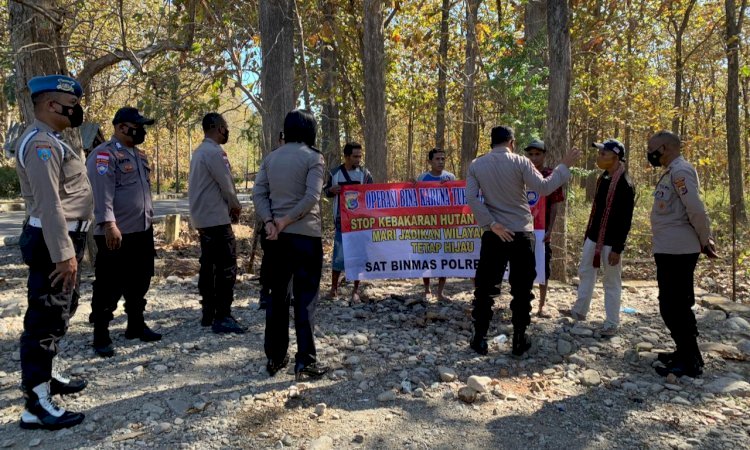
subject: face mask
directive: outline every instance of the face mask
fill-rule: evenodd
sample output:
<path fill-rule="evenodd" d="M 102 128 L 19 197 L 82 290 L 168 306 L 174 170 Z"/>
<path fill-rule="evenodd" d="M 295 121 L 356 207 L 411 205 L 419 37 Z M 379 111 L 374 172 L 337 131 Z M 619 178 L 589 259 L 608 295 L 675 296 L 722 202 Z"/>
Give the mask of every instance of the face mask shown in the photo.
<path fill-rule="evenodd" d="M 648 153 L 647 152 L 647 157 L 650 164 L 654 167 L 658 167 L 662 166 L 660 159 L 663 155 L 663 153 L 659 150 L 655 150 L 655 151 Z"/>
<path fill-rule="evenodd" d="M 229 139 L 229 131 L 227 128 L 224 133 L 219 133 L 221 134 L 223 138 L 223 142 L 221 142 L 222 145 L 227 143 Z"/>
<path fill-rule="evenodd" d="M 138 145 L 144 142 L 147 134 L 145 128 L 141 127 L 134 128 L 128 126 L 128 130 L 125 134 L 128 136 L 132 137 L 133 145 Z"/>
<path fill-rule="evenodd" d="M 70 122 L 70 126 L 74 128 L 79 127 L 83 122 L 83 116 L 84 114 L 83 109 L 79 103 L 73 106 L 68 106 L 55 102 L 62 107 L 62 112 L 57 113 L 68 118 Z"/>

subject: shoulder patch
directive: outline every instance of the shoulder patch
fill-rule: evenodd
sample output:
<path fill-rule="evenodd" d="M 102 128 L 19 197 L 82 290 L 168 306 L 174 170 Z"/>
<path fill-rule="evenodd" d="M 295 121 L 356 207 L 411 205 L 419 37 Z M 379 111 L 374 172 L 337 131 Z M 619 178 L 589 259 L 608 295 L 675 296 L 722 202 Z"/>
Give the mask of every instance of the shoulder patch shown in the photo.
<path fill-rule="evenodd" d="M 108 171 L 109 166 L 110 154 L 106 152 L 101 151 L 96 153 L 96 170 L 99 175 L 105 175 Z"/>
<path fill-rule="evenodd" d="M 225 165 L 230 172 L 231 172 L 231 166 L 229 161 L 228 156 L 225 151 L 222 150 L 222 157 Z"/>
<path fill-rule="evenodd" d="M 51 159 L 52 153 L 52 147 L 48 144 L 40 143 L 35 146 L 38 158 L 45 162 Z"/>
<path fill-rule="evenodd" d="M 684 195 L 688 193 L 688 190 L 686 184 L 686 180 L 684 176 L 674 178 L 673 182 L 678 191 L 680 195 Z"/>

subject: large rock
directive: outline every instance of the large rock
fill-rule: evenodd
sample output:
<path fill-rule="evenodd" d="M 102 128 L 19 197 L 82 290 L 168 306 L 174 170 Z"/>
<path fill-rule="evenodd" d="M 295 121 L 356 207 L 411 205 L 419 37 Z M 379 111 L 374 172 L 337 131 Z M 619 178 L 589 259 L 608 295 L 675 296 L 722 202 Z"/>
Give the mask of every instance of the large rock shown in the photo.
<path fill-rule="evenodd" d="M 716 394 L 723 394 L 732 395 L 740 397 L 750 397 L 750 383 L 732 378 L 728 377 L 722 377 L 705 385 L 704 389 L 708 392 Z"/>
<path fill-rule="evenodd" d="M 728 298 L 720 295 L 714 294 L 709 294 L 702 297 L 700 301 L 701 305 L 709 309 L 720 309 L 719 306 L 731 302 Z"/>
<path fill-rule="evenodd" d="M 450 382 L 455 381 L 458 377 L 457 373 L 452 369 L 441 365 L 438 369 L 439 376 L 441 381 L 446 382 Z"/>
<path fill-rule="evenodd" d="M 741 317 L 732 317 L 727 319 L 725 323 L 725 328 L 731 331 L 735 331 L 750 332 L 750 323 L 745 319 Z"/>
<path fill-rule="evenodd" d="M 702 352 L 715 354 L 725 359 L 741 360 L 745 359 L 744 354 L 736 348 L 727 344 L 710 342 L 699 343 L 699 347 Z"/>
<path fill-rule="evenodd" d="M 750 358 L 750 340 L 746 339 L 744 339 L 737 344 L 737 349 L 746 357 Z"/>
<path fill-rule="evenodd" d="M 572 343 L 564 339 L 558 339 L 557 344 L 557 351 L 559 355 L 566 355 L 570 354 L 573 350 L 573 348 Z"/>
<path fill-rule="evenodd" d="M 601 379 L 600 375 L 596 370 L 592 369 L 588 369 L 583 372 L 581 376 L 581 381 L 583 385 L 588 386 L 596 386 L 601 383 Z"/>
<path fill-rule="evenodd" d="M 468 386 L 464 386 L 459 389 L 458 394 L 459 399 L 467 403 L 472 403 L 476 400 L 477 392 L 472 388 Z"/>
<path fill-rule="evenodd" d="M 391 390 L 382 393 L 378 395 L 377 400 L 378 401 L 380 402 L 384 402 L 395 401 L 397 397 L 395 392 Z"/>
<path fill-rule="evenodd" d="M 481 376 L 470 376 L 467 381 L 467 385 L 471 388 L 480 393 L 487 392 L 489 391 L 490 385 L 492 381 L 491 377 Z"/>
<path fill-rule="evenodd" d="M 333 448 L 333 438 L 324 435 L 310 442 L 309 450 L 329 450 Z"/>
<path fill-rule="evenodd" d="M 574 326 L 570 331 L 570 334 L 573 335 L 583 337 L 592 337 L 593 335 L 593 330 L 592 330 L 588 328 L 578 326 Z"/>

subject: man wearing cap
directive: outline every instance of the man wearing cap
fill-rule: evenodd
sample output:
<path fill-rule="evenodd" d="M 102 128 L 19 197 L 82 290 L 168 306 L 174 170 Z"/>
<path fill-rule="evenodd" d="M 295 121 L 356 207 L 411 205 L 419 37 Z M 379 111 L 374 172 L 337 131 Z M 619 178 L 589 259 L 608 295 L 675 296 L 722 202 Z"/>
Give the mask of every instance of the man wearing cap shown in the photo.
<path fill-rule="evenodd" d="M 154 270 L 154 243 L 152 223 L 153 213 L 150 179 L 151 169 L 146 154 L 135 146 L 144 142 L 146 134 L 145 125 L 152 125 L 154 120 L 143 117 L 136 108 L 124 107 L 117 111 L 112 122 L 114 127 L 113 137 L 93 150 L 87 159 L 87 171 L 93 189 L 95 222 L 94 237 L 97 247 L 95 277 L 89 321 L 94 325 L 93 348 L 100 357 L 110 357 L 115 355 L 108 328 L 120 298 L 125 297 L 125 309 L 128 319 L 125 339 L 139 339 L 145 342 L 159 341 L 162 335 L 153 331 L 144 323 L 145 296 L 149 289 Z"/>
<path fill-rule="evenodd" d="M 575 320 L 584 321 L 589 311 L 595 285 L 598 270 L 602 269 L 606 320 L 599 331 L 602 336 L 614 336 L 618 330 L 622 285 L 621 276 L 622 270 L 621 257 L 631 225 L 635 198 L 635 189 L 624 164 L 625 158 L 625 146 L 613 138 L 600 143 L 593 143 L 592 146 L 598 149 L 597 166 L 604 171 L 597 180 L 596 191 L 585 235 L 579 270 L 579 283 L 577 300 L 571 311 L 571 315 Z"/>
<path fill-rule="evenodd" d="M 569 168 L 577 159 L 581 152 L 575 148 L 565 155 L 550 177 L 544 178 L 534 167 L 529 159 L 514 153 L 515 141 L 513 128 L 505 126 L 492 128 L 491 135 L 492 151 L 476 159 L 470 165 L 467 178 L 466 197 L 478 224 L 485 229 L 481 242 L 480 259 L 476 274 L 476 285 L 472 316 L 474 323 L 474 334 L 469 346 L 479 354 L 485 355 L 489 352 L 486 337 L 493 314 L 492 306 L 507 265 L 510 264 L 509 279 L 513 328 L 512 353 L 514 357 L 521 357 L 528 351 L 531 345 L 525 333 L 530 321 L 533 282 L 536 276 L 534 250 L 533 222 L 527 196 L 527 188 L 535 191 L 542 195 L 549 195 L 570 178 Z M 479 196 L 480 189 L 483 197 Z"/>
<path fill-rule="evenodd" d="M 543 308 L 546 302 L 547 287 L 546 282 L 549 280 L 551 271 L 550 266 L 552 254 L 551 243 L 551 232 L 556 220 L 559 203 L 565 200 L 564 192 L 561 186 L 551 194 L 546 196 L 545 209 L 545 234 L 544 239 L 545 251 L 545 284 L 539 284 L 539 302 L 537 314 L 538 317 L 550 317 L 543 312 Z M 535 138 L 528 144 L 524 150 L 527 156 L 531 161 L 535 168 L 541 173 L 544 178 L 548 178 L 553 173 L 553 169 L 545 166 L 546 148 L 544 142 Z"/>
<path fill-rule="evenodd" d="M 35 120 L 16 141 L 16 167 L 28 215 L 19 243 L 24 261 L 29 267 L 28 290 L 28 306 L 24 320 L 24 329 L 20 341 L 20 356 L 25 409 L 21 416 L 20 427 L 30 429 L 57 429 L 75 426 L 83 421 L 85 415 L 64 410 L 54 403 L 52 395 L 76 393 L 86 387 L 86 380 L 69 380 L 53 372 L 53 360 L 58 351 L 58 344 L 65 333 L 78 305 L 80 276 L 78 266 L 83 257 L 92 209 L 92 193 L 84 163 L 74 149 L 63 141 L 61 133 L 65 128 L 81 126 L 84 112 L 79 103 L 83 90 L 76 80 L 66 76 L 54 75 L 33 77 L 28 83 L 34 108 Z"/>
<path fill-rule="evenodd" d="M 697 342 L 698 331 L 695 316 L 691 308 L 695 302 L 693 282 L 694 272 L 700 253 L 704 253 L 709 258 L 718 258 L 711 233 L 710 222 L 699 193 L 699 183 L 696 169 L 681 156 L 681 141 L 679 136 L 669 131 L 659 131 L 648 139 L 647 158 L 653 167 L 666 167 L 656 186 L 651 217 L 653 248 L 659 292 L 659 306 L 661 315 L 676 345 L 676 352 L 658 354 L 658 360 L 667 366 L 656 367 L 656 372 L 665 377 L 671 373 L 679 377 L 685 375 L 693 378 L 702 374 L 703 361 Z"/>
<path fill-rule="evenodd" d="M 194 152 L 191 162 L 188 193 L 192 225 L 199 231 L 201 250 L 198 290 L 202 298 L 202 326 L 211 326 L 214 333 L 243 333 L 247 330 L 231 316 L 231 305 L 234 299 L 234 289 L 237 272 L 236 239 L 231 224 L 238 222 L 241 210 L 241 206 L 237 197 L 228 156 L 221 146 L 228 142 L 229 132 L 227 122 L 220 114 L 213 112 L 205 115 L 202 122 L 205 138 Z"/>

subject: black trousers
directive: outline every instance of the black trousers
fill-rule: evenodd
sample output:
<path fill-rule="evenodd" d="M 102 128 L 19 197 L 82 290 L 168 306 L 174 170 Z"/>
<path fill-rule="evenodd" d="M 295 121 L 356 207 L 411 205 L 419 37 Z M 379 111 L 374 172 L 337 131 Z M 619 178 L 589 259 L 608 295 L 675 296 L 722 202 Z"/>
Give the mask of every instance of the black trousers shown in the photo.
<path fill-rule="evenodd" d="M 673 254 L 654 254 L 657 271 L 658 294 L 660 313 L 675 343 L 678 355 L 686 359 L 695 358 L 700 359 L 700 352 L 697 342 L 698 331 L 695 315 L 691 308 L 695 304 L 694 287 L 694 271 L 699 257 L 698 253 L 677 255 Z"/>
<path fill-rule="evenodd" d="M 295 234 L 281 233 L 276 241 L 266 241 L 266 250 L 269 256 L 269 273 L 271 293 L 271 301 L 266 310 L 266 323 L 264 347 L 267 358 L 279 363 L 287 353 L 289 342 L 289 288 L 291 280 L 291 293 L 294 298 L 294 319 L 298 349 L 295 359 L 296 363 L 306 365 L 316 361 L 316 352 L 313 335 L 314 327 L 314 314 L 319 293 L 319 289 L 322 272 L 323 254 L 321 238 Z"/>
<path fill-rule="evenodd" d="M 236 240 L 231 225 L 223 225 L 199 229 L 201 251 L 198 289 L 202 299 L 203 312 L 218 319 L 230 316 L 231 312 L 231 305 L 234 299 L 234 289 L 237 273 Z"/>
<path fill-rule="evenodd" d="M 107 248 L 105 236 L 101 235 L 94 236 L 97 247 L 96 264 L 91 307 L 92 312 L 89 318 L 90 323 L 107 325 L 113 318 L 113 314 L 116 310 L 119 299 L 124 296 L 125 302 L 125 311 L 128 316 L 128 320 L 142 322 L 147 301 L 145 297 L 150 287 L 151 280 L 154 274 L 154 260 L 155 254 L 153 228 L 140 232 L 123 234 L 121 248 L 113 250 Z"/>
<path fill-rule="evenodd" d="M 516 331 L 524 331 L 530 322 L 531 302 L 534 297 L 531 292 L 536 274 L 536 267 L 534 252 L 535 238 L 532 232 L 515 232 L 512 242 L 503 242 L 493 231 L 487 231 L 482 235 L 479 265 L 476 272 L 476 285 L 472 316 L 474 321 L 475 331 L 479 336 L 485 337 L 493 314 L 492 308 L 494 301 L 491 293 L 495 287 L 500 285 L 507 265 L 510 264 L 509 282 L 512 299 L 510 306 L 512 313 L 512 322 Z"/>
<path fill-rule="evenodd" d="M 270 261 L 269 248 L 267 242 L 265 229 L 263 227 L 260 232 L 260 245 L 263 252 L 260 268 L 259 281 L 261 289 L 260 292 L 260 301 L 268 303 L 270 300 L 270 284 L 269 269 Z"/>
<path fill-rule="evenodd" d="M 80 267 L 74 289 L 67 293 L 62 292 L 62 282 L 53 287 L 49 277 L 55 268 L 44 240 L 42 229 L 25 225 L 19 243 L 24 262 L 29 266 L 28 287 L 28 307 L 24 319 L 24 330 L 20 339 L 20 352 L 22 376 L 22 386 L 25 391 L 30 391 L 33 387 L 51 380 L 53 359 L 59 351 L 58 343 L 65 334 L 79 303 Z M 79 267 L 83 257 L 86 243 L 86 233 L 71 232 L 69 234 L 74 246 Z"/>

